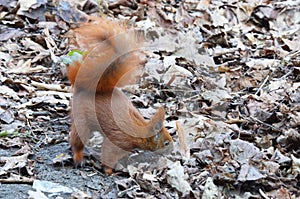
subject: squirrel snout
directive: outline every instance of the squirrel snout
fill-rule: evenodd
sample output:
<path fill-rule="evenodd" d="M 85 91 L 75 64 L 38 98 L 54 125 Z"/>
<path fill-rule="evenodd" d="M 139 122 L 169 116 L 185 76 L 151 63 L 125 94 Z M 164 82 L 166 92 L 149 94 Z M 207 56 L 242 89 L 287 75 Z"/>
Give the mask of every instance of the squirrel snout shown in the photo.
<path fill-rule="evenodd" d="M 161 148 L 155 151 L 161 154 L 168 154 L 172 152 L 174 147 L 173 145 L 173 141 L 171 140 L 167 140 L 163 142 L 163 144 L 162 148 Z"/>

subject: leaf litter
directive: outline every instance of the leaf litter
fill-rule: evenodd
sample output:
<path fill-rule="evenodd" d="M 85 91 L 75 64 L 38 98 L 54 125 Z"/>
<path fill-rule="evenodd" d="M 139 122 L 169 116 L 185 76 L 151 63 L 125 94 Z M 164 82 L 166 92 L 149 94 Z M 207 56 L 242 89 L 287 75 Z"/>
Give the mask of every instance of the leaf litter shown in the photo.
<path fill-rule="evenodd" d="M 300 62 L 299 31 L 300 7 L 298 1 L 232 1 L 227 3 L 212 0 L 190 1 L 143 1 L 128 0 L 96 1 L 90 0 L 78 1 L 66 0 L 56 1 L 14 0 L 0 2 L 0 57 L 1 61 L 0 88 L 0 170 L 1 192 L 4 198 L 71 198 L 223 198 L 296 198 L 300 196 L 299 188 L 300 174 L 300 134 L 300 101 L 299 82 Z M 103 174 L 97 151 L 89 150 L 90 156 L 83 167 L 75 169 L 72 165 L 71 152 L 68 143 L 70 98 L 70 85 L 67 80 L 64 59 L 68 52 L 68 31 L 77 24 L 86 20 L 87 15 L 103 15 L 125 21 L 145 33 L 147 61 L 141 83 L 123 89 L 147 119 L 151 116 L 154 108 L 164 105 L 167 111 L 165 126 L 169 129 L 175 142 L 175 149 L 170 155 L 164 156 L 150 152 L 136 151 L 119 163 L 115 175 L 107 177 Z M 101 145 L 101 137 L 90 141 L 97 146 Z M 45 191 L 57 186 L 61 191 Z"/>

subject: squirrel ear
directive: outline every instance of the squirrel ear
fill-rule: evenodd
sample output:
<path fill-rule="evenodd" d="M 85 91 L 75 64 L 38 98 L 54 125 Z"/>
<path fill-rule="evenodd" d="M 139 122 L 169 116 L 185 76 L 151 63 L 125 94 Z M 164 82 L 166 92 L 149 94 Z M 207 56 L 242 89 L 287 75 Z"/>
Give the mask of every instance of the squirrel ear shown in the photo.
<path fill-rule="evenodd" d="M 148 136 L 152 136 L 159 133 L 159 131 L 160 133 L 163 127 L 163 125 L 165 114 L 165 112 L 164 107 L 160 107 L 152 118 L 149 123 L 150 125 L 149 133 L 150 135 Z"/>
<path fill-rule="evenodd" d="M 164 121 L 165 115 L 165 111 L 164 107 L 160 107 L 155 114 L 152 119 L 153 121 L 153 119 L 157 119 L 161 121 Z"/>
<path fill-rule="evenodd" d="M 153 131 L 156 133 L 159 133 L 162 129 L 162 123 L 163 122 L 159 121 L 155 123 L 153 127 Z"/>

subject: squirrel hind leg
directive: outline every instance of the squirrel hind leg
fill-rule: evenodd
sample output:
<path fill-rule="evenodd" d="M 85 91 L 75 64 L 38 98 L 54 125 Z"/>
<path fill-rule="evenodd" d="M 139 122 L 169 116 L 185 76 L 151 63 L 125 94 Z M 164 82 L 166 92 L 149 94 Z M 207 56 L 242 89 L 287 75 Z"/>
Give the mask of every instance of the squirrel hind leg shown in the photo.
<path fill-rule="evenodd" d="M 83 155 L 84 145 L 77 132 L 73 125 L 71 126 L 70 139 L 70 144 L 72 148 L 73 154 L 73 160 L 76 166 L 80 165 L 82 163 L 83 159 Z"/>
<path fill-rule="evenodd" d="M 107 175 L 109 175 L 113 174 L 113 170 L 120 159 L 125 156 L 129 154 L 129 152 L 123 149 L 119 146 L 113 143 L 107 138 L 105 137 L 103 141 L 103 142 L 101 150 L 101 160 L 103 167 L 104 170 Z"/>
<path fill-rule="evenodd" d="M 113 173 L 113 169 L 107 166 L 103 165 L 103 168 L 106 175 L 112 175 Z"/>
<path fill-rule="evenodd" d="M 82 164 L 83 158 L 83 150 L 79 150 L 81 151 L 74 151 L 73 160 L 76 167 Z"/>

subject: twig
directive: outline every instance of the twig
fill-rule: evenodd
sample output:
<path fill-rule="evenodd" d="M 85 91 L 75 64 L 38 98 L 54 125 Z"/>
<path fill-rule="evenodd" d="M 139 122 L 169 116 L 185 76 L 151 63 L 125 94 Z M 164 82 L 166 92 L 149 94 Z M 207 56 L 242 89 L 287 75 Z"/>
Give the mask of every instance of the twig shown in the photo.
<path fill-rule="evenodd" d="M 33 178 L 30 178 L 23 176 L 18 175 L 11 173 L 9 178 L 5 179 L 0 179 L 0 183 L 7 184 L 28 184 L 32 185 L 34 180 Z"/>
<path fill-rule="evenodd" d="M 253 120 L 259 123 L 271 128 L 277 131 L 280 131 L 280 129 L 275 127 L 260 120 L 252 117 L 253 116 L 248 117 L 252 120 Z"/>
<path fill-rule="evenodd" d="M 173 74 L 172 76 L 166 85 L 169 86 L 173 83 L 176 78 L 175 74 L 174 76 Z"/>
<path fill-rule="evenodd" d="M 269 78 L 269 75 L 267 75 L 267 76 L 257 91 L 256 91 L 255 95 L 259 95 L 258 94 L 264 85 L 265 85 Z"/>
<path fill-rule="evenodd" d="M 43 83 L 32 81 L 31 81 L 30 85 L 31 83 L 31 85 L 36 87 L 40 89 L 43 89 L 55 91 L 66 92 L 70 92 L 68 88 L 62 85 L 58 85 L 52 84 Z"/>

